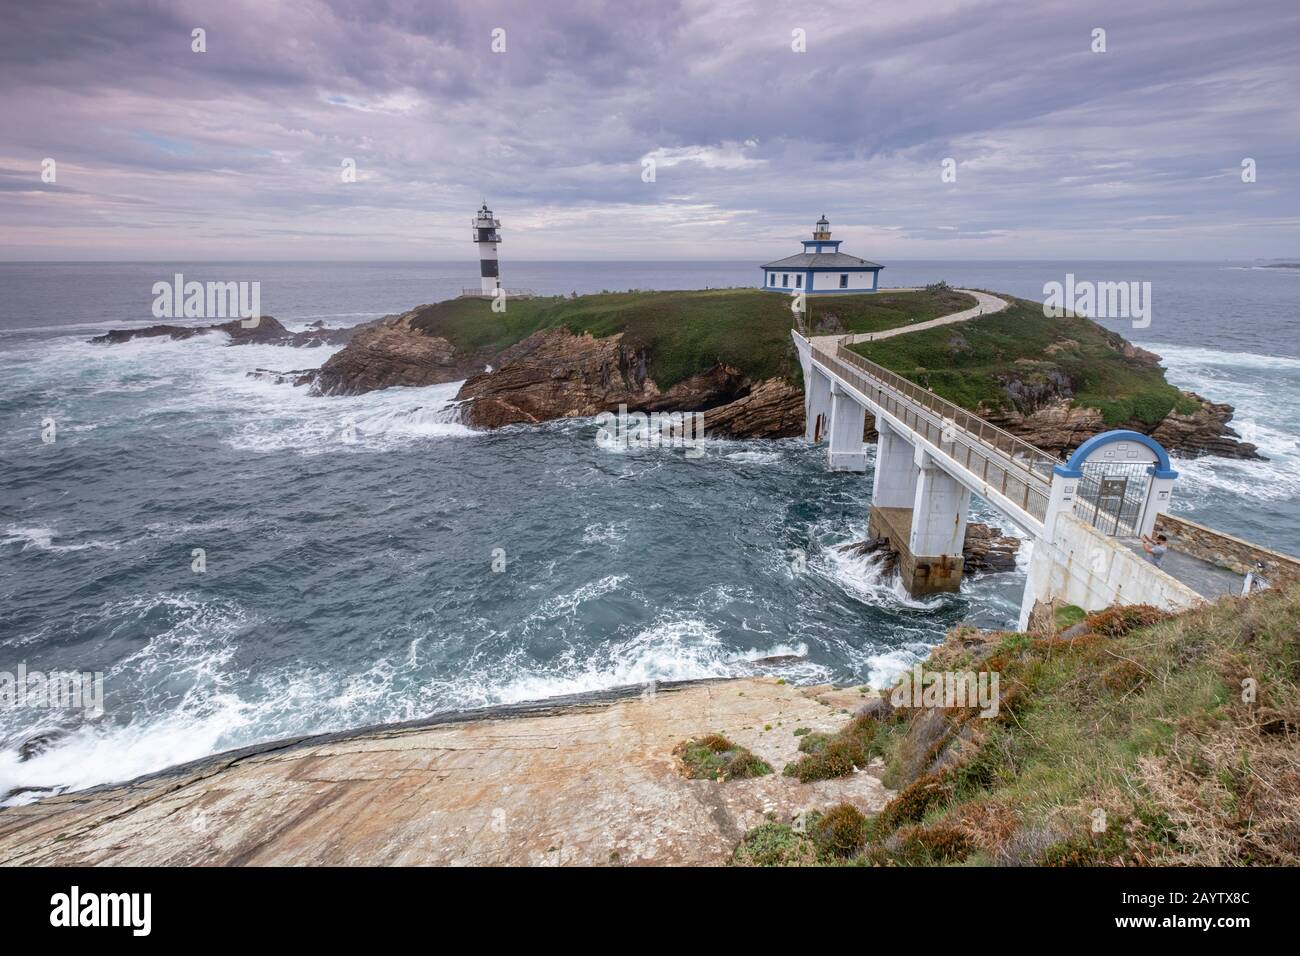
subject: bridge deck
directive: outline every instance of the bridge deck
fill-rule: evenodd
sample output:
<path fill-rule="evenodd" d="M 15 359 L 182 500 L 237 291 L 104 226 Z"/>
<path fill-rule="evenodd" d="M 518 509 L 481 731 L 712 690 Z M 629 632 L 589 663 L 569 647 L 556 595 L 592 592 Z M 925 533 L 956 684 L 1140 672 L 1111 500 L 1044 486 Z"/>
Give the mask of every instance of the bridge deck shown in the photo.
<path fill-rule="evenodd" d="M 835 337 L 818 337 L 811 340 L 811 358 L 827 372 L 840 379 L 965 471 L 968 481 L 995 492 L 1039 522 L 1045 517 L 1050 491 L 1052 470 L 1061 460 L 848 349 Z"/>

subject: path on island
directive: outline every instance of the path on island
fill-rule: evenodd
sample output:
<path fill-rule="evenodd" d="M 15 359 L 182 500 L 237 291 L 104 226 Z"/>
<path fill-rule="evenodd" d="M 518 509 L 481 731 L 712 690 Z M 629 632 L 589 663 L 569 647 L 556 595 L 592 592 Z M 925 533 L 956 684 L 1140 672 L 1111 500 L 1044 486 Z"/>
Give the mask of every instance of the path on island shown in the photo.
<path fill-rule="evenodd" d="M 998 297 L 981 291 L 963 289 L 953 290 L 974 297 L 977 304 L 969 309 L 913 324 L 870 333 L 855 333 L 837 336 L 816 336 L 813 341 L 824 340 L 837 341 L 846 345 L 850 345 L 880 340 L 894 336 L 967 321 L 985 315 L 989 315 L 1005 310 L 1010 303 Z M 880 291 L 920 291 L 908 289 Z"/>
<path fill-rule="evenodd" d="M 272 743 L 215 756 L 132 782 L 52 797 L 30 805 L 0 809 L 0 865 L 630 865 L 714 865 L 724 863 L 746 831 L 770 818 L 787 822 L 802 811 L 848 801 L 865 813 L 876 813 L 892 795 L 872 770 L 804 785 L 780 773 L 785 765 L 798 758 L 796 729 L 839 730 L 864 699 L 857 690 L 791 686 L 772 677 L 626 688 L 594 695 L 496 708 L 480 713 Z M 766 761 L 775 772 L 761 778 L 723 782 L 684 778 L 673 747 L 690 737 L 718 731 Z"/>

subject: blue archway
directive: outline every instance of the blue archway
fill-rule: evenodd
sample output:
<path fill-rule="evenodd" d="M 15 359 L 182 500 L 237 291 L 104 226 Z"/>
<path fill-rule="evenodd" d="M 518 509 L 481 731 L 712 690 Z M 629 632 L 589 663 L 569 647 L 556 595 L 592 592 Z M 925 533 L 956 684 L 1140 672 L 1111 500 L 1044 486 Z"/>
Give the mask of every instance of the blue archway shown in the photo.
<path fill-rule="evenodd" d="M 1179 475 L 1172 469 L 1170 459 L 1167 452 L 1159 443 L 1149 436 L 1132 430 L 1113 430 L 1096 435 L 1082 443 L 1074 452 L 1066 464 L 1055 466 L 1054 473 L 1066 478 L 1083 478 L 1083 466 L 1098 449 L 1108 444 L 1119 442 L 1133 442 L 1143 445 L 1154 454 L 1156 461 L 1150 472 L 1155 478 L 1176 479 Z"/>

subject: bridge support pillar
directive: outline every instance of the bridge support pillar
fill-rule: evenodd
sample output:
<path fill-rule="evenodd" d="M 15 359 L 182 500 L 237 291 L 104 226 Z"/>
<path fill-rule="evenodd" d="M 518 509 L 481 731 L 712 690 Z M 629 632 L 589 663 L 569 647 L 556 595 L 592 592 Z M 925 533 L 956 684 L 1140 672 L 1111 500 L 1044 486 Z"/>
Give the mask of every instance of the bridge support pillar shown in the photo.
<path fill-rule="evenodd" d="M 876 424 L 878 434 L 877 451 L 873 483 L 872 505 L 877 507 L 910 508 L 914 502 L 918 471 L 915 463 L 913 446 L 901 435 L 888 425 L 883 418 L 878 418 Z"/>
<path fill-rule="evenodd" d="M 922 451 L 902 459 L 909 466 L 906 472 L 896 461 L 903 456 L 886 449 L 885 470 L 892 468 L 895 479 L 906 473 L 914 483 L 911 498 L 883 497 L 891 504 L 873 504 L 870 511 L 869 535 L 888 539 L 890 547 L 898 556 L 897 566 L 905 587 L 911 595 L 918 597 L 959 589 L 964 563 L 963 552 L 970 496 L 970 492 L 941 469 Z M 882 479 L 878 462 L 877 480 L 891 488 L 889 475 Z M 889 442 L 887 430 L 881 430 L 882 441 Z M 901 436 L 893 435 L 892 440 L 902 441 Z"/>
<path fill-rule="evenodd" d="M 833 471 L 865 472 L 866 458 L 864 440 L 865 408 L 837 383 L 833 383 L 831 390 L 832 409 L 830 431 L 829 468 Z"/>
<path fill-rule="evenodd" d="M 804 438 L 817 443 L 823 440 L 829 435 L 832 413 L 831 378 L 810 364 L 805 380 L 805 408 L 806 418 Z"/>

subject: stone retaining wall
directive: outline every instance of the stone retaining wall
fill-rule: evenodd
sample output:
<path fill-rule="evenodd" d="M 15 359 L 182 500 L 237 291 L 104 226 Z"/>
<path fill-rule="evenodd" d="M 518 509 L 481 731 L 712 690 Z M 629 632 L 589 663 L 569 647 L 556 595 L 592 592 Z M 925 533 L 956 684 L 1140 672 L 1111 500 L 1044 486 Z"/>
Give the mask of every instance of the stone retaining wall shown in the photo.
<path fill-rule="evenodd" d="M 1155 526 L 1155 532 L 1166 534 L 1173 549 L 1232 570 L 1243 575 L 1252 571 L 1258 572 L 1258 565 L 1263 564 L 1263 576 L 1272 584 L 1300 580 L 1300 559 L 1261 547 L 1184 519 L 1165 514 L 1158 517 Z"/>

